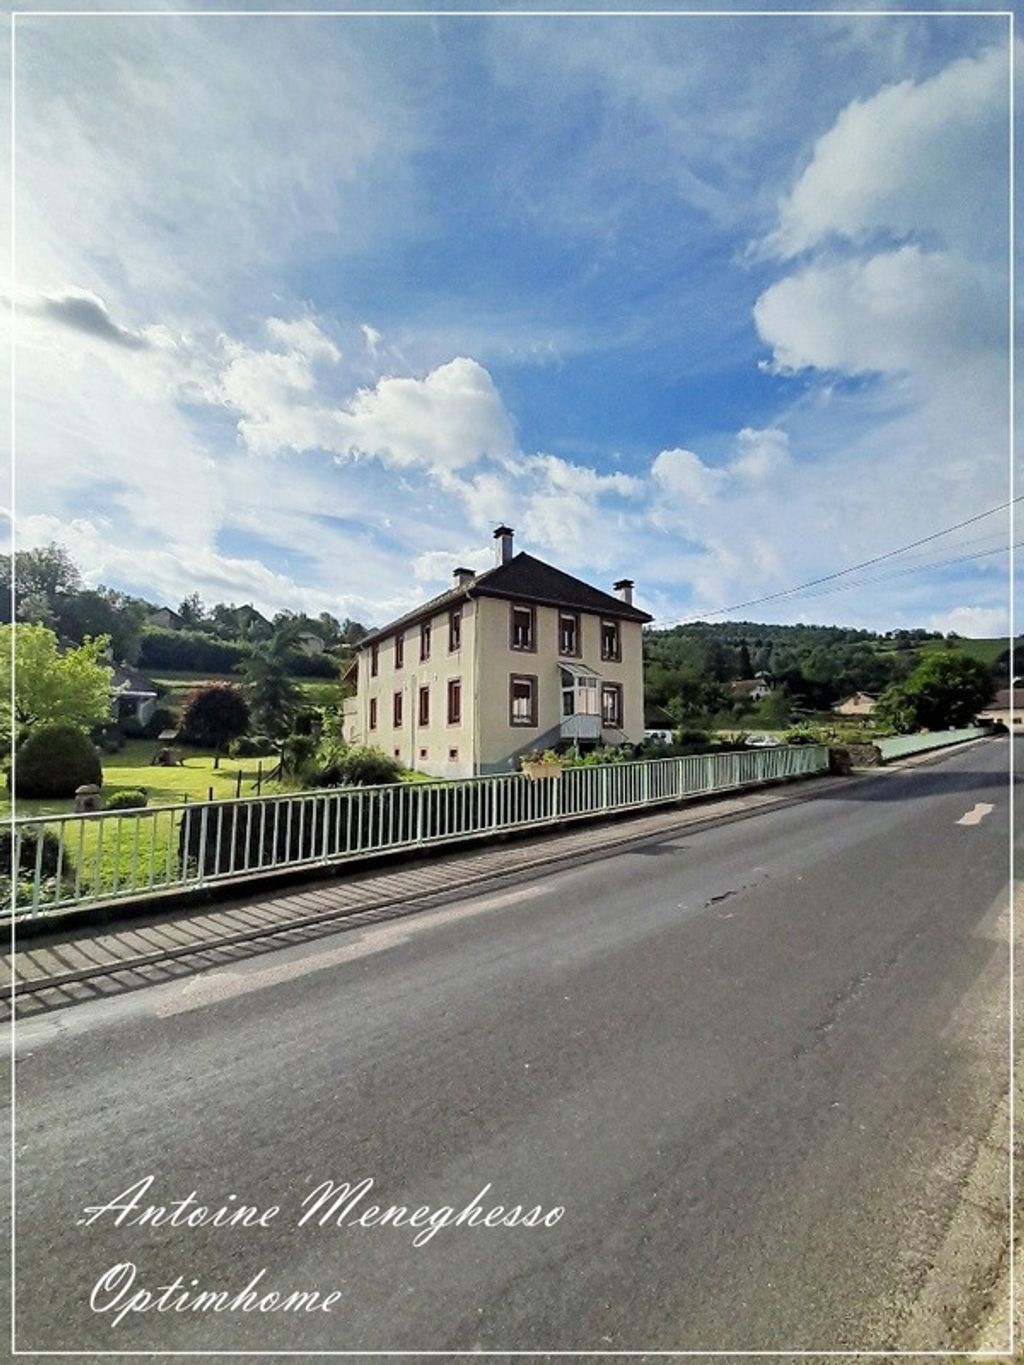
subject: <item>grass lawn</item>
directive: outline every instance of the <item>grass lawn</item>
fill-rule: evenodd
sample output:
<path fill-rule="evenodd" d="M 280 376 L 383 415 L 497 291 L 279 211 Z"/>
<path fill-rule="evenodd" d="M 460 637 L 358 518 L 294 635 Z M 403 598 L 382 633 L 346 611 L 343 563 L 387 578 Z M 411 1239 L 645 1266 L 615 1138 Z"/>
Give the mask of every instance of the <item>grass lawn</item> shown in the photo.
<path fill-rule="evenodd" d="M 156 740 L 129 740 L 119 753 L 102 755 L 104 775 L 103 790 L 105 800 L 119 790 L 140 789 L 147 791 L 150 806 L 206 800 L 212 787 L 214 799 L 234 798 L 241 777 L 240 795 L 254 795 L 260 762 L 265 775 L 275 766 L 274 756 L 239 760 L 221 756 L 219 767 L 214 767 L 214 756 L 211 752 L 179 746 L 174 749 L 183 758 L 183 765 L 170 768 L 152 766 L 150 760 L 161 745 Z M 74 804 L 70 799 L 58 801 L 19 801 L 17 815 L 53 815 L 70 813 Z M 0 804 L 0 815 L 10 816 L 11 804 L 6 794 Z"/>

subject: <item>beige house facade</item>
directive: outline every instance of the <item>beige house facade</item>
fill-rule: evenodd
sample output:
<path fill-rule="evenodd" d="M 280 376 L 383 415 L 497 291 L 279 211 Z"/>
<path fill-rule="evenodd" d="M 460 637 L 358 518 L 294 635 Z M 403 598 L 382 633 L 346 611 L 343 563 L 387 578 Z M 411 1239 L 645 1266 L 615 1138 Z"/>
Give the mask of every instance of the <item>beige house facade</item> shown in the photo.
<path fill-rule="evenodd" d="M 583 749 L 644 740 L 642 627 L 651 617 L 632 604 L 632 581 L 619 580 L 614 597 L 525 553 L 513 553 L 513 531 L 501 526 L 495 532 L 497 565 L 481 573 L 457 568 L 452 589 L 366 637 L 358 648 L 355 697 L 347 704 L 346 734 L 350 741 L 377 746 L 409 768 L 437 776 L 460 777 L 517 770 L 522 755 L 575 743 Z"/>
<path fill-rule="evenodd" d="M 855 692 L 833 704 L 832 709 L 833 713 L 846 716 L 859 716 L 866 717 L 872 715 L 877 706 L 877 697 L 863 692 Z"/>

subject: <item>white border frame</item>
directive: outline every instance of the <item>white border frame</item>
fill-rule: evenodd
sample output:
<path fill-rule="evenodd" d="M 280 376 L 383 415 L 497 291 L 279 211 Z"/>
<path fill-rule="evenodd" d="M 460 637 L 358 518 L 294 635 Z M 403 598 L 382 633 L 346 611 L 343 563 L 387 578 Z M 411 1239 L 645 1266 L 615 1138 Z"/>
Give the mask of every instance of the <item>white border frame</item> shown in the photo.
<path fill-rule="evenodd" d="M 808 1350 L 432 1351 L 230 1351 L 35 1351 L 16 1348 L 16 1106 L 15 1055 L 16 1021 L 15 978 L 11 971 L 11 1357 L 58 1355 L 70 1358 L 147 1357 L 166 1354 L 175 1357 L 315 1357 L 490 1357 L 594 1357 L 709 1357 L 834 1358 L 953 1357 L 969 1360 L 1001 1360 L 1016 1351 L 1016 1265 L 1014 1261 L 1014 1182 L 1013 1159 L 1014 1115 L 1014 817 L 1013 784 L 1014 600 L 1014 424 L 1017 415 L 1014 394 L 1014 301 L 1017 292 L 1014 277 L 1014 88 L 1013 84 L 1014 10 L 11 10 L 11 199 L 10 203 L 11 335 L 10 382 L 11 424 L 11 559 L 16 551 L 16 325 L 19 319 L 16 304 L 16 112 L 15 89 L 17 18 L 111 19 L 166 18 L 199 19 L 314 19 L 383 18 L 408 19 L 749 19 L 753 18 L 900 19 L 1009 19 L 1008 197 L 1009 429 L 1009 573 L 1008 577 L 1010 718 L 1009 751 L 1009 1142 L 1009 1222 L 1008 1239 L 1009 1347 L 1005 1350 L 881 1350 L 821 1351 Z M 11 708 L 14 715 L 15 681 L 14 631 L 11 638 Z M 16 949 L 13 881 L 11 895 L 11 961 Z M 11 618 L 14 622 L 15 583 L 11 574 Z"/>

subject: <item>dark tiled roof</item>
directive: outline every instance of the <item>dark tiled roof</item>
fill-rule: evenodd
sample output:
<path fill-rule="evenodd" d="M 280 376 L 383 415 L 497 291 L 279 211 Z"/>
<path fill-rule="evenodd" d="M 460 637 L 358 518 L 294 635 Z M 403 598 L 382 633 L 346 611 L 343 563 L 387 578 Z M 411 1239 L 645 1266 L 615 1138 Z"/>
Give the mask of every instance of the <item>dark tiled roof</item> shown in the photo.
<path fill-rule="evenodd" d="M 157 694 L 158 689 L 154 681 L 137 670 L 127 665 L 117 665 L 113 670 L 111 685 L 115 688 L 124 688 L 128 691 Z"/>
<path fill-rule="evenodd" d="M 524 552 L 520 552 L 507 562 L 477 575 L 468 584 L 448 590 L 401 617 L 369 633 L 360 643 L 361 648 L 402 628 L 431 616 L 472 596 L 488 596 L 562 607 L 645 623 L 653 619 L 651 615 Z"/>
<path fill-rule="evenodd" d="M 1011 710 L 1011 689 L 1001 689 L 996 692 L 994 699 L 983 709 L 987 711 Z M 1024 711 L 1024 688 L 1014 688 L 1012 694 L 1012 709 Z"/>

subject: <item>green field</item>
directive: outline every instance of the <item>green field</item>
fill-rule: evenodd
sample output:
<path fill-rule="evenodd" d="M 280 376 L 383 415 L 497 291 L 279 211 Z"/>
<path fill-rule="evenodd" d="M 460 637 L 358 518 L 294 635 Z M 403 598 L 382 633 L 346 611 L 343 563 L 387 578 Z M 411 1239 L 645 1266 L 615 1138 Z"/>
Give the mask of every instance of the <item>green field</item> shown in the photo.
<path fill-rule="evenodd" d="M 978 660 L 989 668 L 1009 647 L 1008 637 L 951 640 L 928 640 L 914 645 L 914 652 L 920 657 L 937 652 L 955 651 Z M 886 641 L 879 645 L 878 653 L 897 653 L 896 644 Z M 1024 636 L 1020 636 L 1015 643 L 1015 650 L 1024 649 Z"/>

